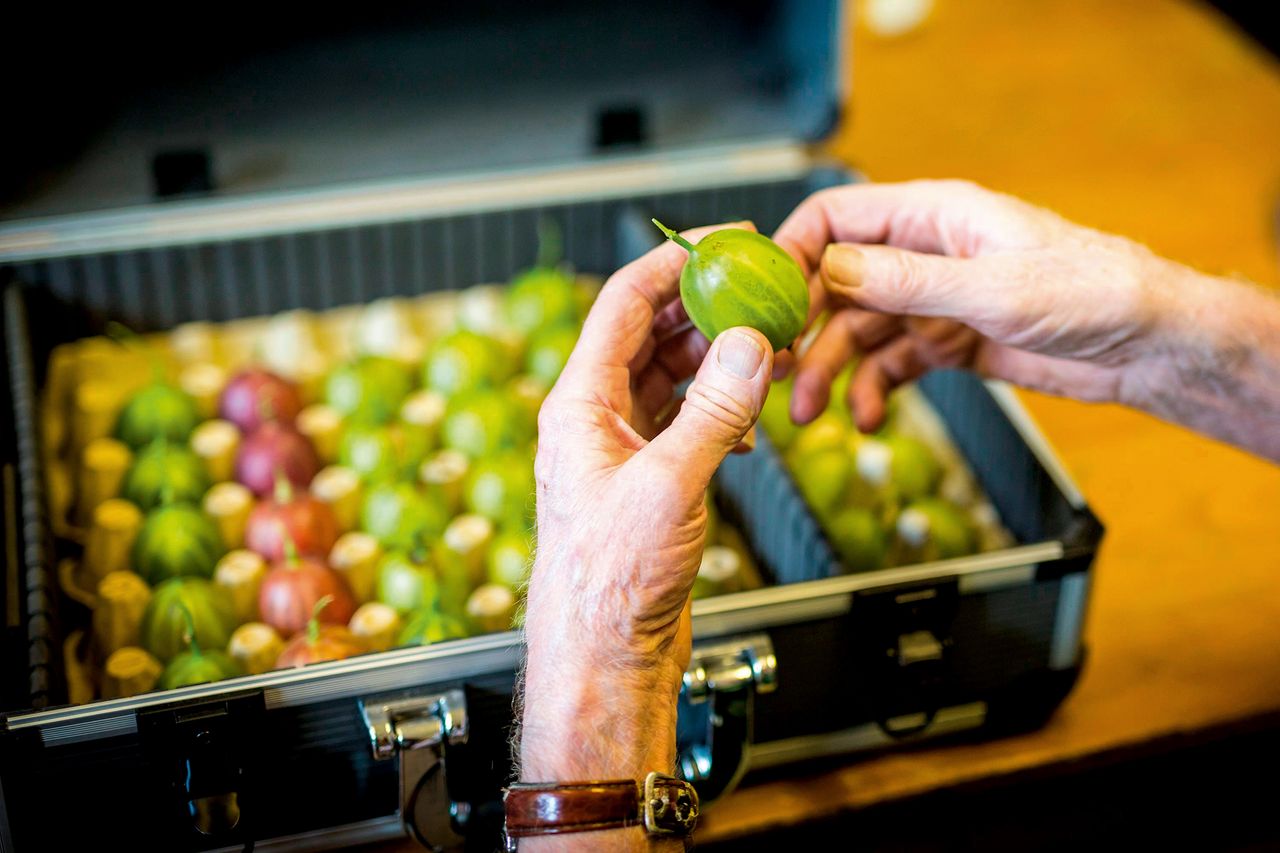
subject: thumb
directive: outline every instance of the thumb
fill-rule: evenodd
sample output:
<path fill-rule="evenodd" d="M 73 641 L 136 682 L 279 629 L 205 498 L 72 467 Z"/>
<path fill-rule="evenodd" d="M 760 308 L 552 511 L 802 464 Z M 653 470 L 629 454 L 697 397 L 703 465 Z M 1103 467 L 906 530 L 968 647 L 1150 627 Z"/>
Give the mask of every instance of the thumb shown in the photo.
<path fill-rule="evenodd" d="M 857 245 L 840 243 L 828 245 L 824 252 L 821 265 L 822 278 L 828 292 L 859 307 L 887 314 L 947 317 L 963 320 L 986 297 L 983 277 L 972 275 L 978 261 L 910 251 L 882 245 Z"/>
<path fill-rule="evenodd" d="M 737 327 L 723 332 L 716 338 L 696 375 L 686 391 L 684 400 L 672 424 L 656 436 L 640 454 L 667 471 L 679 472 L 683 482 L 693 485 L 700 492 L 706 488 L 719 464 L 741 442 L 758 418 L 769 388 L 773 365 L 773 351 L 765 336 L 753 328 Z"/>

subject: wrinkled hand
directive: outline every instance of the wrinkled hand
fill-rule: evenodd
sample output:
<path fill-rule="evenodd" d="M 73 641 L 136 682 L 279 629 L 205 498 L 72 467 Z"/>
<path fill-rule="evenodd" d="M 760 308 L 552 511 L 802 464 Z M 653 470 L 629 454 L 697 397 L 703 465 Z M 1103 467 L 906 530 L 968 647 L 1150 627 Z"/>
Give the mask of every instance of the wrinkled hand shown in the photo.
<path fill-rule="evenodd" d="M 731 328 L 711 344 L 689 324 L 678 301 L 678 278 L 687 253 L 669 241 L 616 273 L 602 289 L 562 375 L 541 409 L 536 463 L 538 547 L 529 590 L 525 631 L 528 645 L 521 751 L 524 778 L 534 780 L 642 776 L 652 770 L 672 770 L 676 696 L 690 655 L 689 596 L 700 562 L 706 526 L 705 492 L 718 465 L 747 436 L 763 405 L 773 364 L 772 350 L 759 331 Z M 676 385 L 697 372 L 680 405 L 672 403 Z M 690 232 L 691 240 L 712 229 Z"/>
<path fill-rule="evenodd" d="M 818 192 L 796 209 L 774 237 L 808 266 L 817 310 L 831 308 L 830 318 L 798 363 L 791 414 L 805 423 L 824 410 L 833 377 L 860 352 L 863 357 L 848 388 L 859 427 L 873 430 L 882 420 L 887 392 L 935 367 L 966 367 L 1031 388 L 1087 400 L 1123 401 L 1152 352 L 1153 283 L 1177 268 L 1136 243 L 1073 224 L 1048 211 L 961 181 L 922 181 L 903 184 L 855 185 Z"/>

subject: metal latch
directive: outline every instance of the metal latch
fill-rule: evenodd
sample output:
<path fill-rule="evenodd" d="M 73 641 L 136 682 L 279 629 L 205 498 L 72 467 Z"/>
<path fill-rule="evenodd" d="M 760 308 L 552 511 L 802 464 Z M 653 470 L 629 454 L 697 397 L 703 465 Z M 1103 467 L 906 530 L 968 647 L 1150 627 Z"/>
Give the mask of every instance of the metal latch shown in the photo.
<path fill-rule="evenodd" d="M 695 784 L 703 802 L 710 802 L 732 789 L 746 770 L 749 746 L 752 739 L 755 694 L 773 692 L 777 685 L 777 662 L 770 637 L 762 633 L 696 646 L 693 651 L 690 665 L 684 676 L 680 700 L 678 731 L 680 743 L 678 766 L 681 777 Z"/>
<path fill-rule="evenodd" d="M 469 815 L 468 804 L 453 801 L 449 794 L 446 773 L 446 762 L 450 749 L 467 741 L 469 728 L 465 693 L 456 689 L 440 693 L 384 699 L 373 697 L 360 700 L 360 709 L 370 737 L 374 758 L 379 761 L 399 758 L 400 782 L 400 816 L 406 832 L 430 851 L 444 851 L 460 847 L 464 840 L 461 831 Z"/>
<path fill-rule="evenodd" d="M 887 736 L 897 739 L 920 735 L 930 727 L 940 709 L 954 703 L 951 659 L 955 644 L 952 631 L 959 607 L 958 583 L 953 579 L 940 579 L 921 584 L 872 589 L 855 593 L 850 615 L 854 655 L 852 669 L 858 680 L 857 693 L 862 696 L 872 717 Z"/>
<path fill-rule="evenodd" d="M 210 843 L 241 844 L 253 838 L 264 807 L 258 796 L 256 767 L 264 750 L 261 743 L 265 705 L 261 689 L 228 694 L 211 699 L 182 701 L 139 710 L 136 717 L 139 742 L 146 761 L 156 770 L 157 792 L 168 800 L 168 807 L 161 811 L 164 828 L 160 834 L 204 846 Z"/>

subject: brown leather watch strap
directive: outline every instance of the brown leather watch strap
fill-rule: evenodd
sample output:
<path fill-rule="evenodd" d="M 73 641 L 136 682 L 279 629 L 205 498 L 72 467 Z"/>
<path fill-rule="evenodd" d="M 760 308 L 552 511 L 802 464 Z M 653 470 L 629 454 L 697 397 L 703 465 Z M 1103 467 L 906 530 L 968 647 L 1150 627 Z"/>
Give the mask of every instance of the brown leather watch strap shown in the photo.
<path fill-rule="evenodd" d="M 525 837 L 643 826 L 651 836 L 688 836 L 696 824 L 699 808 L 696 791 L 687 782 L 652 772 L 641 784 L 631 779 L 574 783 L 525 783 L 513 785 L 504 793 L 507 838 L 511 841 Z"/>
<path fill-rule="evenodd" d="M 504 800 L 508 835 L 515 837 L 629 827 L 643 822 L 639 810 L 640 791 L 634 780 L 622 780 L 561 784 L 513 785 L 506 793 Z"/>

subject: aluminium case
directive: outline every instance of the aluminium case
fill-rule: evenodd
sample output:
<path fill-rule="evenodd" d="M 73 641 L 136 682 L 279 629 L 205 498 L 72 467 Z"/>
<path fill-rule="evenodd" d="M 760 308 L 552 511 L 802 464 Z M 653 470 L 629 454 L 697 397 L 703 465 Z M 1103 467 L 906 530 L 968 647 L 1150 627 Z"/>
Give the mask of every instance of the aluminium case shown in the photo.
<path fill-rule="evenodd" d="M 465 821 L 469 848 L 491 848 L 501 817 L 495 794 L 506 777 L 511 688 L 520 653 L 518 634 L 494 635 L 85 706 L 58 707 L 59 610 L 52 569 L 57 553 L 42 497 L 35 396 L 51 346 L 96 331 L 107 317 L 144 329 L 163 329 L 188 320 L 222 320 L 298 307 L 322 308 L 505 278 L 532 260 L 537 221 L 550 216 L 564 228 L 566 257 L 580 270 L 606 272 L 647 247 L 649 215 L 683 226 L 746 216 L 771 229 L 809 192 L 850 179 L 843 171 L 817 166 L 801 145 L 734 143 L 586 162 L 175 205 L 0 226 L 0 272 L 15 285 L 5 289 L 4 332 L 13 430 L 5 435 L 6 607 L 24 641 L 22 673 L 6 665 L 5 695 L 22 694 L 0 733 L 0 779 L 7 826 L 0 848 L 35 849 L 54 832 L 69 845 L 112 839 L 162 849 L 279 848 L 344 844 L 402 833 L 403 767 L 428 759 L 408 794 L 431 791 L 434 811 L 417 824 L 436 843 Z M 723 512 L 740 524 L 758 561 L 778 585 L 694 603 L 695 653 L 680 711 L 681 769 L 712 797 L 734 784 L 743 771 L 986 725 L 997 731 L 1036 725 L 1052 712 L 1078 673 L 1089 570 L 1102 528 L 1010 391 L 947 371 L 919 383 L 1018 545 L 957 560 L 841 576 L 829 547 L 767 440 L 755 453 L 729 460 L 718 477 Z M 376 753 L 382 711 L 422 700 L 441 731 L 438 748 Z M 187 804 L 235 790 L 241 821 L 229 831 L 199 835 Z"/>

